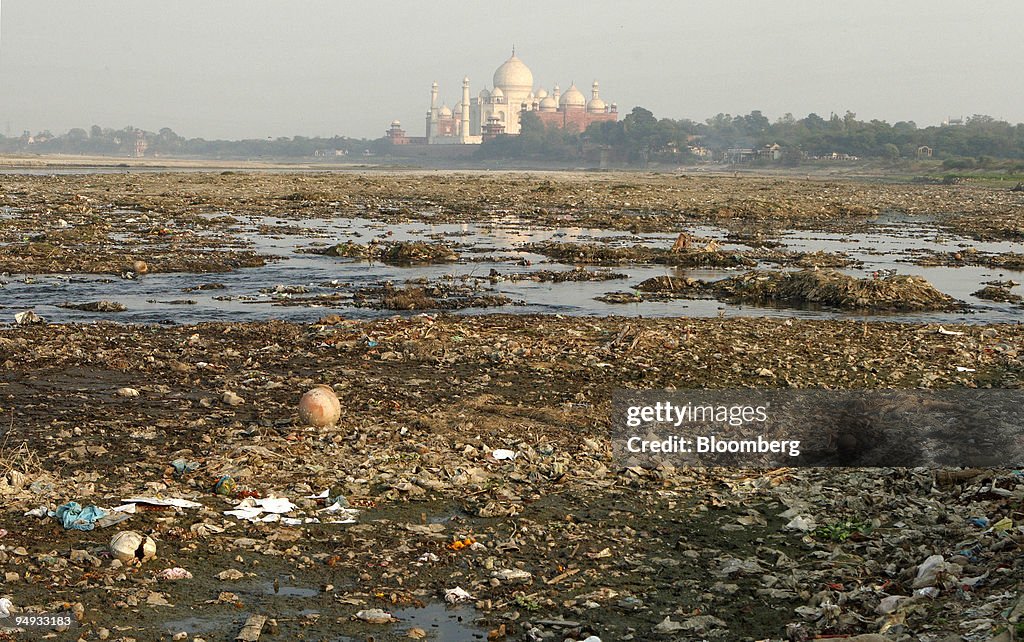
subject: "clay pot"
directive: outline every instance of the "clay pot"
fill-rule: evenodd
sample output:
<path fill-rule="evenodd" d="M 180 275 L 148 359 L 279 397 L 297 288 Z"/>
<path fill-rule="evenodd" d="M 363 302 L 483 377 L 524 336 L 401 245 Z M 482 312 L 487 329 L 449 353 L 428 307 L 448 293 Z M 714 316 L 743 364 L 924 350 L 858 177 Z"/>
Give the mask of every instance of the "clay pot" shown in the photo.
<path fill-rule="evenodd" d="M 332 389 L 325 385 L 318 385 L 304 394 L 299 403 L 299 417 L 302 424 L 318 427 L 324 427 L 336 424 L 340 418 L 341 410 L 340 402 Z"/>

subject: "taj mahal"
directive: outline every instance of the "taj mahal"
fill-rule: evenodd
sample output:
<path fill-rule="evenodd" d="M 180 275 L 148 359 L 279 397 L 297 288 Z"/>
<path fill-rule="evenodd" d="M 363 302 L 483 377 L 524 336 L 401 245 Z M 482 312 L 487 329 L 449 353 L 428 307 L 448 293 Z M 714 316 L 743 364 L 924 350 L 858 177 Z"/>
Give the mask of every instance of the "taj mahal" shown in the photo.
<path fill-rule="evenodd" d="M 595 79 L 591 87 L 591 96 L 589 101 L 573 82 L 563 93 L 556 83 L 550 91 L 534 85 L 533 72 L 515 53 L 514 48 L 511 56 L 496 69 L 493 75 L 493 89 L 482 88 L 476 96 L 471 97 L 469 77 L 463 77 L 461 99 L 452 109 L 447 103 L 439 104 L 439 86 L 437 82 L 432 83 L 429 110 L 425 117 L 425 137 L 408 137 L 398 121 L 393 121 L 387 135 L 392 144 L 468 145 L 477 144 L 502 134 L 519 135 L 521 126 L 521 114 L 532 111 L 546 125 L 583 132 L 593 122 L 618 120 L 617 105 L 613 103 L 608 104 L 600 97 L 599 84 Z"/>

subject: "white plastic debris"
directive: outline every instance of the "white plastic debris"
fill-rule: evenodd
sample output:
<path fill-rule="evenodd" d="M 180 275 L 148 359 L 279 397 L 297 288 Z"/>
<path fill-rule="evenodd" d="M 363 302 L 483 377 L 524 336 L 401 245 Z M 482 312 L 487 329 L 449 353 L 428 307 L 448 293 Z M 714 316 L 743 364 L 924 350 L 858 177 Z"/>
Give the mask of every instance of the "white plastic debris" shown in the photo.
<path fill-rule="evenodd" d="M 452 604 L 468 601 L 473 599 L 471 595 L 465 590 L 457 586 L 455 588 L 446 590 L 444 598 L 447 603 Z"/>
<path fill-rule="evenodd" d="M 269 497 L 265 498 L 245 498 L 233 509 L 224 511 L 225 515 L 252 522 L 275 522 L 281 520 L 281 515 L 291 512 L 297 509 L 296 505 L 286 498 Z"/>
<path fill-rule="evenodd" d="M 185 569 L 180 567 L 174 567 L 172 568 L 165 569 L 157 574 L 158 579 L 166 581 L 173 581 L 187 579 L 192 579 L 192 573 Z"/>
<path fill-rule="evenodd" d="M 12 602 L 8 597 L 0 598 L 0 618 L 7 618 L 11 616 L 11 611 L 14 607 Z"/>
<path fill-rule="evenodd" d="M 963 336 L 965 332 L 955 331 L 951 331 L 947 330 L 940 325 L 937 332 L 942 335 L 953 336 Z"/>
<path fill-rule="evenodd" d="M 375 624 L 384 624 L 398 621 L 390 613 L 378 608 L 362 610 L 355 614 L 355 618 L 364 622 Z"/>
<path fill-rule="evenodd" d="M 491 574 L 500 581 L 527 581 L 532 578 L 532 574 L 526 571 L 519 569 L 500 569 Z"/>
<path fill-rule="evenodd" d="M 130 497 L 132 498 L 122 499 L 123 504 L 113 509 L 115 511 L 129 513 L 135 513 L 137 505 L 141 505 L 159 507 L 173 507 L 185 509 L 198 509 L 203 507 L 199 502 L 184 499 L 172 498 L 142 497 Z"/>
<path fill-rule="evenodd" d="M 681 623 L 671 620 L 669 616 L 667 616 L 653 628 L 657 633 L 669 633 L 676 632 L 682 629 L 683 627 Z"/>
<path fill-rule="evenodd" d="M 816 522 L 812 516 L 804 515 L 797 515 L 783 528 L 787 530 L 796 530 L 802 532 L 809 532 L 814 530 L 817 526 Z"/>
<path fill-rule="evenodd" d="M 18 325 L 40 324 L 45 322 L 43 318 L 39 316 L 32 310 L 28 310 L 15 314 L 15 320 Z"/>
<path fill-rule="evenodd" d="M 492 452 L 492 456 L 495 460 L 500 461 L 509 460 L 513 460 L 517 457 L 517 453 L 514 451 L 506 449 L 497 449 Z"/>
<path fill-rule="evenodd" d="M 918 568 L 917 574 L 912 586 L 913 589 L 918 589 L 935 586 L 942 583 L 944 576 L 948 576 L 952 577 L 953 573 L 960 570 L 959 566 L 946 563 L 942 555 L 931 555 Z"/>
<path fill-rule="evenodd" d="M 886 615 L 895 611 L 898 607 L 900 603 L 908 599 L 908 596 L 898 595 L 890 595 L 882 599 L 876 609 L 876 613 L 882 615 Z"/>

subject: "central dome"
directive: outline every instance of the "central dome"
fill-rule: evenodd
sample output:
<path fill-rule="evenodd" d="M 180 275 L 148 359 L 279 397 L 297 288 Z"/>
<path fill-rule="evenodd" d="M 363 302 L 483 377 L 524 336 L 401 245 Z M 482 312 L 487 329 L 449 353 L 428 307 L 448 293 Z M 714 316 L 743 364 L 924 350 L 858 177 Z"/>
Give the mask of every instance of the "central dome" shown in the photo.
<path fill-rule="evenodd" d="M 533 76 L 531 70 L 514 54 L 499 67 L 498 67 L 493 76 L 493 86 L 501 88 L 506 91 L 520 91 L 527 92 L 532 90 L 533 84 Z"/>

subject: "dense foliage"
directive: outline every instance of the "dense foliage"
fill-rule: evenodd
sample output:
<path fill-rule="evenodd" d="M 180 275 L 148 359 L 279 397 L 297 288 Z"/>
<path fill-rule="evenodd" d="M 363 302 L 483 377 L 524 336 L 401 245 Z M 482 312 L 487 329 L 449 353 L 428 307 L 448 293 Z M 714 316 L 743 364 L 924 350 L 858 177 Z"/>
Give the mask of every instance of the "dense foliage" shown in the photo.
<path fill-rule="evenodd" d="M 483 145 L 480 154 L 486 157 L 535 157 L 562 158 L 590 147 L 607 149 L 615 160 L 632 163 L 651 161 L 691 162 L 697 160 L 694 151 L 705 153 L 711 158 L 721 158 L 727 150 L 736 148 L 757 149 L 777 143 L 781 148 L 781 162 L 798 162 L 804 159 L 838 156 L 887 159 L 915 158 L 923 153 L 922 146 L 930 148 L 934 158 L 943 159 L 949 169 L 982 166 L 991 159 L 1024 159 L 1024 124 L 1013 125 L 984 115 L 971 116 L 961 125 L 919 127 L 913 122 L 860 121 L 850 111 L 843 116 L 833 115 L 827 120 L 813 113 L 799 120 L 789 114 L 772 122 L 758 110 L 744 116 L 720 114 L 701 123 L 690 120 L 657 119 L 649 110 L 637 107 L 620 121 L 595 123 L 582 134 L 568 133 L 556 128 L 546 128 L 535 118 L 525 117 L 520 137 L 500 137 Z"/>

